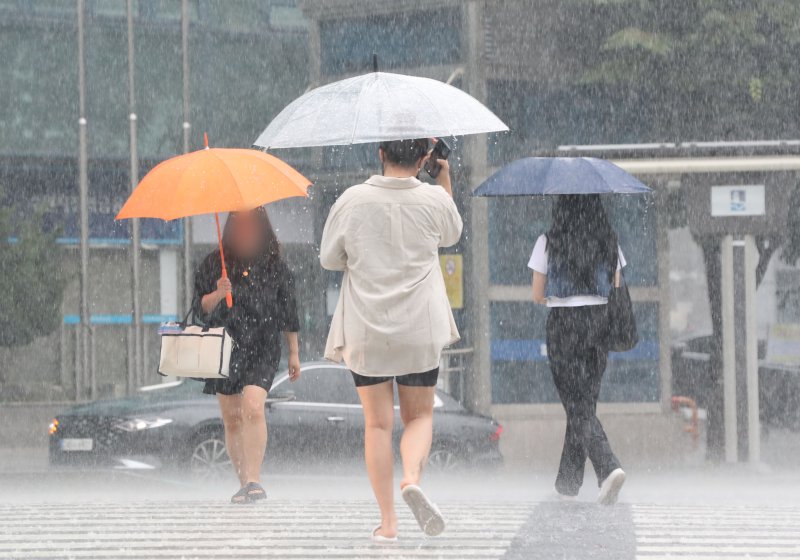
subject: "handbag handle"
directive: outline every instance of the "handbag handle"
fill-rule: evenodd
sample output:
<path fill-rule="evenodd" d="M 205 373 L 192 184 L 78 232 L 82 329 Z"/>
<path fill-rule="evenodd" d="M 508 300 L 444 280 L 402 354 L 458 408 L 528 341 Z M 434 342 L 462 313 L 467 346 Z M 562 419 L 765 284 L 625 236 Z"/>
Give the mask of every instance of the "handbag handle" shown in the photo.
<path fill-rule="evenodd" d="M 200 299 L 199 296 L 195 296 L 192 300 L 190 305 L 183 319 L 179 324 L 182 329 L 185 329 L 188 324 L 189 317 L 191 316 L 193 321 L 192 324 L 196 324 L 203 327 L 204 332 L 209 330 L 209 326 L 204 322 L 197 323 L 196 318 L 194 312 L 194 307 L 196 302 Z"/>

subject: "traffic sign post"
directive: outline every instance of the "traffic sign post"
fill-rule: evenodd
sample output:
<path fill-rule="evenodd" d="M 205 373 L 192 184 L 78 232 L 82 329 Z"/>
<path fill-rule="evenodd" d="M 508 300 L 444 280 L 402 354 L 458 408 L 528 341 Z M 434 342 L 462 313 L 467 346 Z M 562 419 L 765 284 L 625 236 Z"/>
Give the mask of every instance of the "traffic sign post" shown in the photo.
<path fill-rule="evenodd" d="M 682 186 L 686 197 L 688 222 L 693 232 L 700 235 L 722 235 L 720 255 L 721 277 L 721 295 L 723 410 L 725 461 L 760 463 L 760 439 L 758 351 L 756 305 L 756 271 L 759 259 L 755 236 L 779 233 L 787 222 L 789 201 L 796 179 L 792 173 L 721 173 L 687 176 Z"/>

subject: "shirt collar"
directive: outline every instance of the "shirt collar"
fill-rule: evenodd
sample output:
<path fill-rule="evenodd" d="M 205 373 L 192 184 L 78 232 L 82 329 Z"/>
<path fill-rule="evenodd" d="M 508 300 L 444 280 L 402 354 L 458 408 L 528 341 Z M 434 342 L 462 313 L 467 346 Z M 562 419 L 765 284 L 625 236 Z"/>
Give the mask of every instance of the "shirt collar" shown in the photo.
<path fill-rule="evenodd" d="M 418 187 L 424 183 L 415 177 L 398 178 L 396 177 L 388 177 L 380 175 L 373 175 L 364 183 L 377 187 L 397 189 L 408 189 Z"/>

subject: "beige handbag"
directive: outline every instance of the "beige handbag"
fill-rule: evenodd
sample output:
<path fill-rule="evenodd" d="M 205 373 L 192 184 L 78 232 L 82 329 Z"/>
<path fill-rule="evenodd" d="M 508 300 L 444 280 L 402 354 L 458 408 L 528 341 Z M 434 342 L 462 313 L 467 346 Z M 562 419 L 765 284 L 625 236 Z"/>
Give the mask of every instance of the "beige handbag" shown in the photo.
<path fill-rule="evenodd" d="M 173 376 L 212 379 L 229 377 L 230 356 L 234 341 L 224 327 L 210 328 L 198 325 L 187 325 L 185 319 L 183 323 L 171 323 L 162 325 L 159 331 L 161 338 L 160 360 L 158 373 L 165 376 L 169 375 Z"/>

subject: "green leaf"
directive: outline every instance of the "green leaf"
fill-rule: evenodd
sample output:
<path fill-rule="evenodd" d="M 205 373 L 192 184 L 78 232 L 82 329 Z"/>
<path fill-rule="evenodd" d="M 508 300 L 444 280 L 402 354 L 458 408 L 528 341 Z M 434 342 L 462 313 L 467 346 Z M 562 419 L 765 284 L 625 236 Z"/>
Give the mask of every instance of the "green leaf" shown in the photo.
<path fill-rule="evenodd" d="M 617 32 L 610 36 L 603 45 L 603 49 L 607 51 L 632 50 L 641 50 L 648 53 L 660 56 L 666 56 L 672 51 L 673 45 L 671 38 L 664 34 L 648 32 L 638 28 L 632 27 L 628 27 Z"/>

